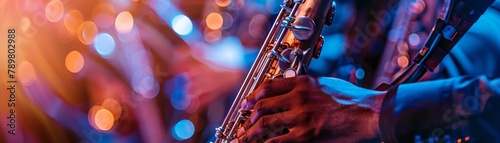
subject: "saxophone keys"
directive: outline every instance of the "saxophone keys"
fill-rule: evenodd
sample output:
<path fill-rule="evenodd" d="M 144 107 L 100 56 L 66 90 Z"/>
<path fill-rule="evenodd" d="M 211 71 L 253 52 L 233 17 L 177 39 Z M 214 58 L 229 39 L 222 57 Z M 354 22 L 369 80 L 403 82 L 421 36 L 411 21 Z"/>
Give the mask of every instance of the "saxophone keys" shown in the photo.
<path fill-rule="evenodd" d="M 321 52 L 324 42 L 324 38 L 321 34 L 320 36 L 316 44 L 315 43 L 315 48 L 313 50 L 313 58 L 318 59 L 320 56 Z"/>
<path fill-rule="evenodd" d="M 283 74 L 284 78 L 289 78 L 297 76 L 297 74 L 296 69 L 292 68 L 290 68 L 286 70 L 285 71 Z"/>
<path fill-rule="evenodd" d="M 293 22 L 293 25 L 291 29 L 292 33 L 297 39 L 302 40 L 308 40 L 314 33 L 315 24 L 313 20 L 307 17 L 303 16 L 302 16 L 298 18 Z"/>
<path fill-rule="evenodd" d="M 333 22 L 334 17 L 336 9 L 336 4 L 334 0 L 332 3 L 332 6 L 330 7 L 328 12 L 326 16 L 325 25 L 330 26 Z"/>

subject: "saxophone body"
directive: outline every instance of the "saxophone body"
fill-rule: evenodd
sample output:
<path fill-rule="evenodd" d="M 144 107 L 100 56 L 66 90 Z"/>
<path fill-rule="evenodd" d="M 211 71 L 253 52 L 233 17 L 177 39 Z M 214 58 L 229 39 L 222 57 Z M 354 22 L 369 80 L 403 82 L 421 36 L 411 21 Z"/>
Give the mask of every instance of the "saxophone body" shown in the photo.
<path fill-rule="evenodd" d="M 323 36 L 320 35 L 324 25 L 331 25 L 335 11 L 335 3 L 331 0 L 285 0 L 281 6 L 281 9 L 266 38 L 255 61 L 245 79 L 232 105 L 221 126 L 216 129 L 216 143 L 224 143 L 229 142 L 235 139 L 237 130 L 242 127 L 243 123 L 247 120 L 251 112 L 242 110 L 240 107 L 241 102 L 264 81 L 267 79 L 292 77 L 305 74 L 313 57 L 318 59 L 323 45 Z"/>

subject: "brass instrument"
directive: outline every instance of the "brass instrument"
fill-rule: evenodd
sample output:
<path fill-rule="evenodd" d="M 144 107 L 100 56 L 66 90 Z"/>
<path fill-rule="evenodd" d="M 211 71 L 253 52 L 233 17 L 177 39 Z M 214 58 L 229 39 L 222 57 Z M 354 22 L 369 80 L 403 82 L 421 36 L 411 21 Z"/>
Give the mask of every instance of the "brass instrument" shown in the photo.
<path fill-rule="evenodd" d="M 331 0 L 285 0 L 277 17 L 261 48 L 259 53 L 235 99 L 230 109 L 221 126 L 216 129 L 216 143 L 229 142 L 235 139 L 237 131 L 248 118 L 250 111 L 243 111 L 240 107 L 242 100 L 253 91 L 266 79 L 293 77 L 297 75 L 306 74 L 310 61 L 314 58 L 319 58 L 323 42 L 323 36 L 320 35 L 325 24 L 329 26 L 332 22 L 335 11 L 335 3 Z"/>

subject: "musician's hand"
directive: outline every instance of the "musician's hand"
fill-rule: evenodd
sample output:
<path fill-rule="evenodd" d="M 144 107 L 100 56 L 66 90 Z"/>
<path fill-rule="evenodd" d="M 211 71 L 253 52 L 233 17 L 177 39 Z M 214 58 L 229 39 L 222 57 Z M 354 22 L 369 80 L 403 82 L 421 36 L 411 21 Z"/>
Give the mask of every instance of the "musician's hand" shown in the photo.
<path fill-rule="evenodd" d="M 248 97 L 242 104 L 242 108 L 247 109 L 254 109 L 249 119 L 244 125 L 244 130 L 240 130 L 238 138 L 239 142 L 254 142 L 269 134 L 281 131 L 285 128 L 289 128 L 289 133 L 279 136 L 269 138 L 265 142 L 357 142 L 371 140 L 376 138 L 378 134 L 378 120 L 381 103 L 385 95 L 385 92 L 379 92 L 358 87 L 348 82 L 334 78 L 318 78 L 307 76 L 293 77 L 295 78 L 275 79 L 266 81 L 252 93 Z"/>

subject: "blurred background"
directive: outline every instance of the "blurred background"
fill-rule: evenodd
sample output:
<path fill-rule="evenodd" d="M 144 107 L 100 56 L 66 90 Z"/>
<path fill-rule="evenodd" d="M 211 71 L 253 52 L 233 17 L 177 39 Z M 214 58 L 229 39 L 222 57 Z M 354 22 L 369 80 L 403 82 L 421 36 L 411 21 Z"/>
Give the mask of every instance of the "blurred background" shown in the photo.
<path fill-rule="evenodd" d="M 220 125 L 271 26 L 280 9 L 281 0 L 70 0 L 18 0 L 0 2 L 0 46 L 7 47 L 7 31 L 10 27 L 16 30 L 16 109 L 15 135 L 9 134 L 8 117 L 11 108 L 7 106 L 9 87 L 7 72 L 7 49 L 2 48 L 0 58 L 0 116 L 0 142 L 18 143 L 23 142 L 65 142 L 90 143 L 113 142 L 208 142 L 214 140 L 214 129 Z M 439 1 L 416 0 L 401 2 L 389 0 L 383 3 L 372 0 L 338 0 L 336 13 L 333 24 L 323 30 L 325 41 L 321 57 L 312 61 L 309 71 L 311 75 L 338 77 L 367 88 L 389 80 L 409 64 L 410 60 L 422 45 L 431 29 L 440 7 Z"/>

